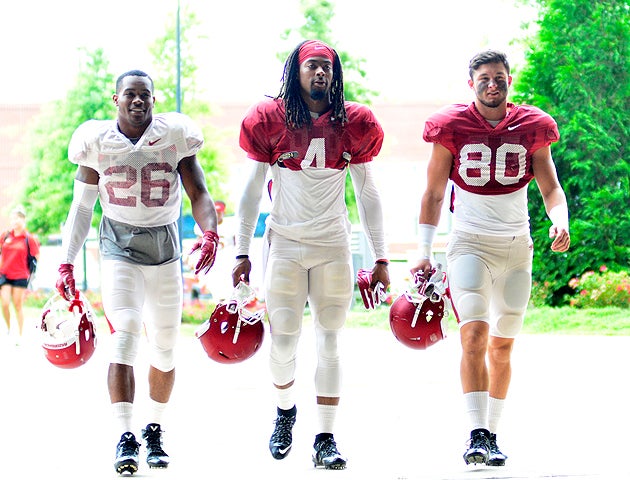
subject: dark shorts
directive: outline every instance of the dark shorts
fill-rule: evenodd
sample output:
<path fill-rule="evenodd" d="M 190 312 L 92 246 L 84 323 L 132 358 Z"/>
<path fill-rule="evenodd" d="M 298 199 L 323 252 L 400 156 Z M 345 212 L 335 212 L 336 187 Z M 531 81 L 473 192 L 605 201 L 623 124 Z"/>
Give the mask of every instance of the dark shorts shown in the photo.
<path fill-rule="evenodd" d="M 3 276 L 1 283 L 0 281 L 1 286 L 2 285 L 10 285 L 14 287 L 25 288 L 27 288 L 29 281 L 28 279 L 9 279 Z"/>

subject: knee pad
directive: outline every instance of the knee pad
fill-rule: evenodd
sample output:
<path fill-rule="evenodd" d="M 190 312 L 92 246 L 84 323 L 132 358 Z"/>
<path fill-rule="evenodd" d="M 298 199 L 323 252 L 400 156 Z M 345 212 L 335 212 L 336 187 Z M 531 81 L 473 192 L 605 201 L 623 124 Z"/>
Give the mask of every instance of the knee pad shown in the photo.
<path fill-rule="evenodd" d="M 321 269 L 312 273 L 311 281 L 309 287 L 309 297 L 315 322 L 326 330 L 339 330 L 344 324 L 352 302 L 353 288 L 353 280 L 349 263 L 335 262 L 324 265 Z"/>
<path fill-rule="evenodd" d="M 112 351 L 111 363 L 121 364 L 129 366 L 133 366 L 138 353 L 140 337 L 140 332 L 135 333 L 122 330 L 116 330 L 112 335 L 112 342 L 113 346 Z"/>
<path fill-rule="evenodd" d="M 513 315 L 501 315 L 495 325 L 490 328 L 490 335 L 503 338 L 512 338 L 516 337 L 522 328 L 524 320 L 524 315 L 515 314 Z"/>
<path fill-rule="evenodd" d="M 454 304 L 458 317 L 461 321 L 462 324 L 473 320 L 481 320 L 488 321 L 488 301 L 481 295 L 474 292 L 464 292 L 459 294 Z"/>
<path fill-rule="evenodd" d="M 299 337 L 296 335 L 272 335 L 272 343 L 270 351 L 270 368 L 273 382 L 277 385 L 285 385 L 294 380 L 295 372 L 295 364 L 296 354 Z"/>
<path fill-rule="evenodd" d="M 150 356 L 150 362 L 153 367 L 163 372 L 169 372 L 175 367 L 174 354 L 174 348 L 178 337 L 179 329 L 177 328 L 166 328 L 158 330 L 152 334 L 149 342 Z"/>
<path fill-rule="evenodd" d="M 316 332 L 317 340 L 317 357 L 318 361 L 315 376 L 315 386 L 317 395 L 327 397 L 338 397 L 340 393 L 341 375 L 340 361 L 338 350 L 338 332 L 330 331 L 326 331 L 318 328 Z"/>

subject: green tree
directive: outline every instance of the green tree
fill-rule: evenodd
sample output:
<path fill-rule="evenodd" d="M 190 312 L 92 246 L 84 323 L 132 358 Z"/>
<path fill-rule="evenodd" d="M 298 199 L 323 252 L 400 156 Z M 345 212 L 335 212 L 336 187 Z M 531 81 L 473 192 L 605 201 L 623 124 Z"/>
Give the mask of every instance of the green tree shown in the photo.
<path fill-rule="evenodd" d="M 630 125 L 629 65 L 630 57 L 630 14 L 627 0 L 610 0 L 595 2 L 588 0 L 536 0 L 540 7 L 539 28 L 534 37 L 528 40 L 525 66 L 515 82 L 516 101 L 534 104 L 544 109 L 557 120 L 561 135 L 560 141 L 552 147 L 560 179 L 566 192 L 571 218 L 572 247 L 566 254 L 551 254 L 549 250 L 548 228 L 549 224 L 542 201 L 532 185 L 530 195 L 532 232 L 535 243 L 534 266 L 534 281 L 546 285 L 552 292 L 547 303 L 558 304 L 565 300 L 569 280 L 589 270 L 597 270 L 602 264 L 615 271 L 625 270 L 630 262 L 629 232 L 630 172 L 627 144 Z"/>
<path fill-rule="evenodd" d="M 373 98 L 379 94 L 375 91 L 369 89 L 363 85 L 367 75 L 364 68 L 365 58 L 355 57 L 346 51 L 339 49 L 330 28 L 331 21 L 334 16 L 334 2 L 327 0 L 300 0 L 301 9 L 305 18 L 305 23 L 301 27 L 288 29 L 280 36 L 285 40 L 297 37 L 296 44 L 303 40 L 314 39 L 320 40 L 334 47 L 338 54 L 343 66 L 344 88 L 344 95 L 346 100 L 367 104 L 371 104 Z M 351 221 L 356 224 L 359 219 L 354 189 L 348 174 L 346 180 L 345 199 Z M 277 54 L 280 60 L 285 61 L 291 51 Z"/>
<path fill-rule="evenodd" d="M 305 24 L 299 27 L 286 29 L 281 38 L 286 41 L 297 37 L 296 44 L 303 40 L 318 39 L 334 47 L 338 54 L 343 65 L 344 81 L 344 94 L 346 99 L 370 105 L 374 97 L 379 96 L 377 92 L 366 87 L 364 83 L 366 81 L 367 73 L 364 67 L 365 59 L 361 57 L 355 57 L 345 50 L 337 48 L 337 43 L 331 30 L 330 26 L 335 14 L 335 3 L 329 0 L 300 0 L 301 9 L 305 18 Z M 291 51 L 287 51 L 278 54 L 278 59 L 284 62 Z"/>
<path fill-rule="evenodd" d="M 38 234 L 43 241 L 48 234 L 58 233 L 62 224 L 65 220 L 72 199 L 74 176 L 77 167 L 68 160 L 68 145 L 72 134 L 78 125 L 89 119 L 103 119 L 112 118 L 115 108 L 108 93 L 113 91 L 114 78 L 108 71 L 109 65 L 101 48 L 91 52 L 82 48 L 82 59 L 77 77 L 77 83 L 67 94 L 64 100 L 56 101 L 46 106 L 37 120 L 33 130 L 30 134 L 30 142 L 32 146 L 32 161 L 26 174 L 22 202 L 26 205 L 29 212 L 29 229 Z M 95 221 L 99 220 L 101 215 L 100 206 L 97 202 Z"/>
<path fill-rule="evenodd" d="M 184 7 L 180 15 L 180 73 L 181 111 L 195 120 L 202 127 L 205 142 L 204 148 L 196 155 L 204 171 L 208 188 L 213 199 L 226 199 L 225 186 L 226 170 L 222 161 L 226 153 L 219 147 L 222 139 L 221 134 L 211 125 L 203 120 L 213 113 L 210 104 L 199 99 L 201 92 L 197 82 L 197 62 L 194 57 L 193 46 L 203 41 L 204 37 L 199 21 L 195 13 Z M 169 17 L 163 36 L 157 39 L 148 49 L 155 59 L 155 73 L 154 78 L 156 94 L 156 111 L 177 111 L 177 15 L 173 14 Z M 183 210 L 185 214 L 191 213 L 190 202 L 185 194 Z"/>

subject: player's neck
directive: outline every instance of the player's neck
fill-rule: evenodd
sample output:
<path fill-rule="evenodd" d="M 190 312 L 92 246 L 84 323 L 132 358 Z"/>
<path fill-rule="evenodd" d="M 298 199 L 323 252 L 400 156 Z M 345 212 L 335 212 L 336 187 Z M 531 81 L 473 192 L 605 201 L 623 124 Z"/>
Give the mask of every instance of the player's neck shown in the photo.
<path fill-rule="evenodd" d="M 120 122 L 120 119 L 117 124 L 118 130 L 124 135 L 131 140 L 136 140 L 140 139 L 146 130 L 150 122 L 148 124 L 140 126 L 135 126 L 131 125 L 126 122 Z"/>
<path fill-rule="evenodd" d="M 480 115 L 488 121 L 499 121 L 506 117 L 507 113 L 507 103 L 503 102 L 495 107 L 489 107 L 478 101 L 475 101 L 475 105 Z"/>
<path fill-rule="evenodd" d="M 321 100 L 315 100 L 307 96 L 303 96 L 308 108 L 309 112 L 320 115 L 330 110 L 331 104 L 329 98 L 325 98 Z"/>

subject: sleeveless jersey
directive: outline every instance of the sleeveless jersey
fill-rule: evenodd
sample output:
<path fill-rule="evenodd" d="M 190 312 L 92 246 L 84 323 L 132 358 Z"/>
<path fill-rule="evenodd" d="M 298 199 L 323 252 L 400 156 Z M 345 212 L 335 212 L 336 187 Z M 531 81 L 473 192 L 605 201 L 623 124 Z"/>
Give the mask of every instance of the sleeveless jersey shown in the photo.
<path fill-rule="evenodd" d="M 312 125 L 298 129 L 286 128 L 284 107 L 281 100 L 271 99 L 255 104 L 247 113 L 242 123 L 240 137 L 240 145 L 250 159 L 270 164 L 272 177 L 272 207 L 267 222 L 269 228 L 283 236 L 293 240 L 316 245 L 346 245 L 349 241 L 350 226 L 345 201 L 345 185 L 346 169 L 347 165 L 369 162 L 379 153 L 383 140 L 383 130 L 373 114 L 367 107 L 353 102 L 345 102 L 348 121 L 343 127 L 328 112 L 312 120 Z"/>
<path fill-rule="evenodd" d="M 425 141 L 442 145 L 452 153 L 454 158 L 450 176 L 454 186 L 454 223 L 456 229 L 472 233 L 499 235 L 521 235 L 529 233 L 529 218 L 527 204 L 527 185 L 533 179 L 532 160 L 533 153 L 559 139 L 556 122 L 547 114 L 534 106 L 507 104 L 507 116 L 494 127 L 479 113 L 474 103 L 467 106 L 460 104 L 448 106 L 433 114 L 426 122 L 423 135 Z"/>

